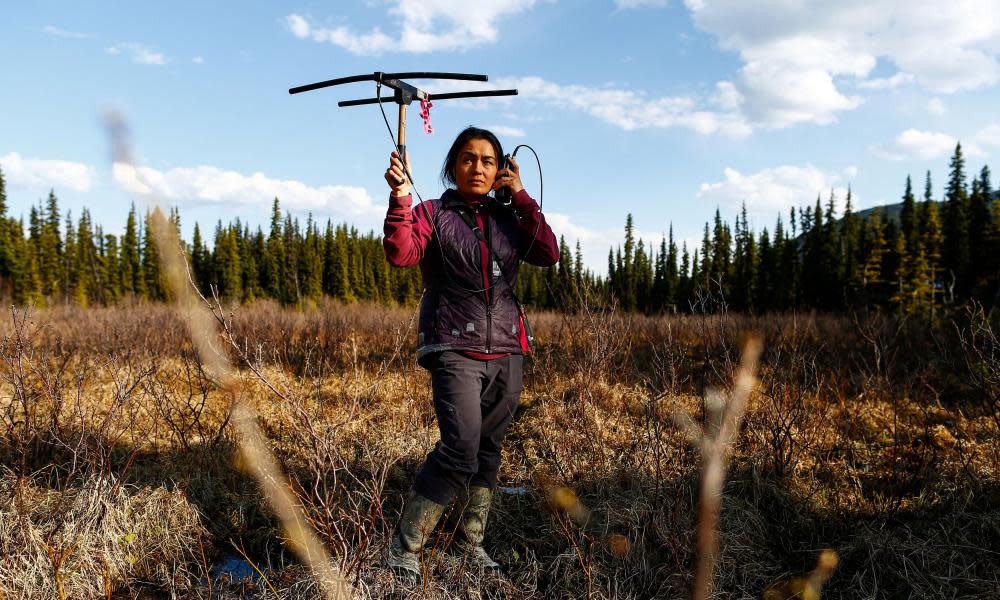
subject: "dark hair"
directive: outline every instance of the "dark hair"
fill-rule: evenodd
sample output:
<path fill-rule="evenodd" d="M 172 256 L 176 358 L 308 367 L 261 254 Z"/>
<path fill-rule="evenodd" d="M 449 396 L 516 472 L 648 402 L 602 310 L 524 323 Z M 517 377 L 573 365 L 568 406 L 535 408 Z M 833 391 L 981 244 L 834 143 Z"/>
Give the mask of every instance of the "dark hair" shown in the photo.
<path fill-rule="evenodd" d="M 497 137 L 489 130 L 478 128 L 473 126 L 469 126 L 461 132 L 456 138 L 446 156 L 441 173 L 441 180 L 444 185 L 447 186 L 456 184 L 455 175 L 455 165 L 457 161 L 459 153 L 470 140 L 486 140 L 492 145 L 496 154 L 496 161 L 500 162 L 503 155 L 503 151 L 502 146 Z"/>

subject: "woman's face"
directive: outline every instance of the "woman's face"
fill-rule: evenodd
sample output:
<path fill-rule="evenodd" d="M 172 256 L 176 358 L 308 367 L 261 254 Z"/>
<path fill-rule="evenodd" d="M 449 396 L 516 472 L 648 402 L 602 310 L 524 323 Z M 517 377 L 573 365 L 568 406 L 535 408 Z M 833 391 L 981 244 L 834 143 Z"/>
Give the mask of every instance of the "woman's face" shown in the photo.
<path fill-rule="evenodd" d="M 456 185 L 459 192 L 465 194 L 482 196 L 487 194 L 491 191 L 497 171 L 497 159 L 493 145 L 489 141 L 482 139 L 472 139 L 465 144 L 458 154 L 454 170 Z"/>

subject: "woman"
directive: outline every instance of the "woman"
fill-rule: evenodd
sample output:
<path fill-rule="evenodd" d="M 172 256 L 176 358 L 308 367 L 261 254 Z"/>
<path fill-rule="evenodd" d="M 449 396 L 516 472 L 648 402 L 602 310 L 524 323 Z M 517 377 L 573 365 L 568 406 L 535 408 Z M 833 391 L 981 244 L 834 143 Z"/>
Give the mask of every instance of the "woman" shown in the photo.
<path fill-rule="evenodd" d="M 392 190 L 384 226 L 384 248 L 389 263 L 397 267 L 420 266 L 425 291 L 419 312 L 417 362 L 431 372 L 434 405 L 441 438 L 418 471 L 387 558 L 388 565 L 405 581 L 415 584 L 421 581 L 419 554 L 447 506 L 457 499 L 461 526 L 453 547 L 475 566 L 497 570 L 498 566 L 481 546 L 493 490 L 496 486 L 503 436 L 515 412 L 522 387 L 522 354 L 529 349 L 515 293 L 519 260 L 546 267 L 558 262 L 559 247 L 536 202 L 524 191 L 516 161 L 502 169 L 503 150 L 494 133 L 471 126 L 460 133 L 449 150 L 442 169 L 442 181 L 451 186 L 439 200 L 430 200 L 413 209 L 406 174 L 398 154 L 394 151 L 384 177 Z M 511 190 L 510 206 L 501 205 L 487 194 L 503 187 Z"/>

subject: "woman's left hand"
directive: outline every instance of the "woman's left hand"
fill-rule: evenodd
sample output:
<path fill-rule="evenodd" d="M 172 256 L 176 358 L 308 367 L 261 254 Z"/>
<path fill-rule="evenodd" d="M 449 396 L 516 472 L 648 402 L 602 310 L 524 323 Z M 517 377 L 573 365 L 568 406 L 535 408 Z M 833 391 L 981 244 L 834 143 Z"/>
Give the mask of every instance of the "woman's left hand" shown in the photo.
<path fill-rule="evenodd" d="M 496 190 L 503 187 L 508 187 L 513 195 L 524 189 L 519 174 L 519 167 L 514 159 L 510 157 L 508 168 L 499 170 L 495 177 L 492 189 Z"/>

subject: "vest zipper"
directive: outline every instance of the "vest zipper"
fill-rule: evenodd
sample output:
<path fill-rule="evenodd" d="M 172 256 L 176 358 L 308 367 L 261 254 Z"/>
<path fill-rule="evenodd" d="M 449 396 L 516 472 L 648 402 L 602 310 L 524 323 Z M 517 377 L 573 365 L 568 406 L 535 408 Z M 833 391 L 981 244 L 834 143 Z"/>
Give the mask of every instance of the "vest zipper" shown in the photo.
<path fill-rule="evenodd" d="M 491 275 L 493 259 L 489 252 L 490 230 L 487 215 L 483 215 L 482 219 L 485 236 L 483 243 L 486 249 L 486 255 L 488 270 L 483 273 L 486 290 L 485 292 L 486 310 L 486 354 L 492 353 L 491 343 L 492 323 L 492 306 L 493 290 L 491 289 L 492 279 Z M 483 251 L 483 244 L 480 247 L 481 254 Z M 480 266 L 484 262 L 480 259 Z"/>
<path fill-rule="evenodd" d="M 486 317 L 487 315 L 486 348 L 486 353 L 488 354 L 492 353 L 491 344 L 491 327 L 492 315 L 491 306 L 487 306 Z"/>

